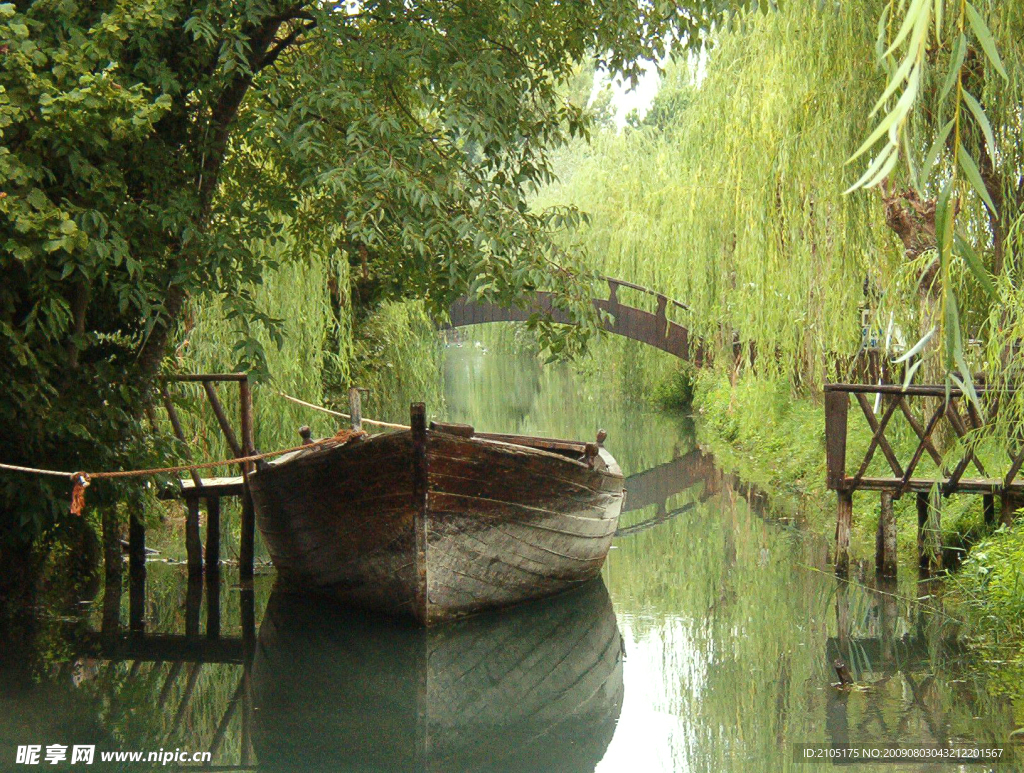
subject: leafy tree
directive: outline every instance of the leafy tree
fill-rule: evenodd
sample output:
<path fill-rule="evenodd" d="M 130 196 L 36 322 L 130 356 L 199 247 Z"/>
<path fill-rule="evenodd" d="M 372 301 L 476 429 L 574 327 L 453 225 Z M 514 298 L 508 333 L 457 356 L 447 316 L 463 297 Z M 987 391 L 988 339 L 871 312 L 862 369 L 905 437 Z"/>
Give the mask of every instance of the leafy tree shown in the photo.
<path fill-rule="evenodd" d="M 139 466 L 155 460 L 141 418 L 188 299 L 222 293 L 235 314 L 265 325 L 244 289 L 258 282 L 264 267 L 250 248 L 254 239 L 275 240 L 290 222 L 299 257 L 305 244 L 328 241 L 347 252 L 374 297 L 401 294 L 425 297 L 436 310 L 462 291 L 513 300 L 540 284 L 560 290 L 560 304 L 585 322 L 590 321 L 586 278 L 573 256 L 556 249 L 551 232 L 579 221 L 577 212 L 561 207 L 534 214 L 525 201 L 532 189 L 550 178 L 549 149 L 589 131 L 586 112 L 563 99 L 560 88 L 580 63 L 593 55 L 602 69 L 636 78 L 641 58 L 661 60 L 670 46 L 696 41 L 718 11 L 719 3 L 616 0 L 559 4 L 504 0 L 470 3 L 441 1 L 306 2 L 302 0 L 22 0 L 0 5 L 0 237 L 5 281 L 0 288 L 0 432 L 5 439 L 4 461 L 58 469 Z M 0 482 L 3 545 L 9 551 L 66 512 L 66 481 L 4 475 Z M 121 492 L 106 483 L 90 491 L 91 501 L 109 508 Z M 581 338 L 549 338 L 554 351 L 578 348 Z"/>

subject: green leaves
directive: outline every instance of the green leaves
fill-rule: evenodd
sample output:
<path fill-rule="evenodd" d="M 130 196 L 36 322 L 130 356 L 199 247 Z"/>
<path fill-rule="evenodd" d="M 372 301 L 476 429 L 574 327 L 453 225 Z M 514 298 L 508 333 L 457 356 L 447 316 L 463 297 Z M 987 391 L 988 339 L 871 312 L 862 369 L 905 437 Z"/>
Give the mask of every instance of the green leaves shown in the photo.
<path fill-rule="evenodd" d="M 971 244 L 959 234 L 954 234 L 954 242 L 957 253 L 964 261 L 989 298 L 995 301 L 997 293 L 991 275 L 984 265 Z"/>
<path fill-rule="evenodd" d="M 990 156 L 994 157 L 996 152 L 996 144 L 993 132 L 990 123 L 981 106 L 972 94 L 965 89 L 962 93 L 964 102 L 968 107 L 975 119 L 983 134 Z"/>
<path fill-rule="evenodd" d="M 934 6 L 932 0 L 911 0 L 895 38 L 883 52 L 881 58 L 885 61 L 906 42 L 907 48 L 902 60 L 892 71 L 885 89 L 869 115 L 874 116 L 892 95 L 902 89 L 902 95 L 846 163 L 852 162 L 875 146 L 883 137 L 887 137 L 887 142 L 871 161 L 867 169 L 857 181 L 847 189 L 846 193 L 877 185 L 889 175 L 897 163 L 901 133 L 921 90 L 929 33 Z M 886 32 L 886 26 L 879 24 L 879 46 Z"/>
<path fill-rule="evenodd" d="M 982 47 L 988 60 L 1005 81 L 1009 79 L 999 54 L 991 32 L 988 26 L 973 4 L 965 2 L 966 15 L 975 36 Z"/>
<path fill-rule="evenodd" d="M 984 183 L 977 165 L 974 159 L 961 144 L 958 148 L 957 157 L 960 167 L 971 186 L 982 199 L 992 212 L 996 212 L 996 207 Z"/>

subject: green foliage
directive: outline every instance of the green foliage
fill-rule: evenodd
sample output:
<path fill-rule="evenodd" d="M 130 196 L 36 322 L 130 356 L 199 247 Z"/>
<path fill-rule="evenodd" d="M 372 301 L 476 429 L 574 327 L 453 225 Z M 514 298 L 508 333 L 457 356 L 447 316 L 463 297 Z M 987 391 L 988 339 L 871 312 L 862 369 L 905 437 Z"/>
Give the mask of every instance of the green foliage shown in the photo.
<path fill-rule="evenodd" d="M 440 370 L 442 345 L 434 321 L 421 302 L 386 302 L 360 326 L 354 348 L 352 384 L 369 389 L 369 397 L 364 403 L 364 415 L 378 419 L 408 424 L 410 402 L 425 402 L 434 416 L 443 409 Z"/>
<path fill-rule="evenodd" d="M 688 409 L 692 406 L 698 374 L 693 365 L 683 364 L 674 370 L 655 386 L 653 395 L 656 403 L 664 409 Z"/>
<path fill-rule="evenodd" d="M 563 181 L 543 191 L 539 205 L 562 200 L 590 214 L 589 224 L 575 237 L 597 270 L 657 289 L 691 306 L 689 313 L 675 312 L 675 319 L 716 346 L 731 347 L 733 334 L 756 344 L 761 368 L 818 383 L 831 361 L 828 352 L 855 352 L 860 342 L 859 310 L 866 276 L 873 286 L 886 287 L 893 269 L 892 244 L 879 206 L 868 198 L 846 196 L 843 163 L 857 137 L 878 79 L 860 57 L 837 55 L 835 46 L 851 52 L 870 48 L 875 28 L 855 11 L 817 13 L 813 4 L 792 4 L 775 13 L 754 17 L 734 32 L 721 34 L 701 67 L 682 60 L 669 67 L 652 111 L 654 125 L 617 134 L 604 133 L 563 163 Z"/>
<path fill-rule="evenodd" d="M 988 618 L 988 623 L 983 626 L 995 638 L 1009 637 L 1019 643 L 1024 637 L 1024 535 L 1019 530 L 1001 527 L 993 535 L 977 544 L 963 564 L 956 580 L 956 587 L 969 606 L 974 608 L 977 618 Z"/>
<path fill-rule="evenodd" d="M 797 399 L 787 379 L 780 377 L 770 381 L 749 376 L 731 384 L 729 379 L 710 372 L 700 372 L 697 377 L 693 398 L 698 418 L 698 435 L 700 442 L 708 444 L 722 469 L 737 472 L 743 480 L 757 484 L 770 493 L 780 506 L 793 511 L 799 506 L 813 517 L 825 501 L 824 434 L 821 408 L 806 400 Z"/>
<path fill-rule="evenodd" d="M 971 365 L 967 363 L 965 341 L 970 331 L 961 318 L 955 285 L 949 273 L 952 260 L 958 258 L 986 293 L 986 302 L 996 298 L 990 270 L 998 274 L 1007 266 L 1003 243 L 1008 225 L 1020 216 L 1023 203 L 1019 182 L 1023 142 L 1018 110 L 1022 75 L 1018 59 L 1008 71 L 999 51 L 1019 53 L 1023 17 L 1017 4 L 986 3 L 950 2 L 943 0 L 889 0 L 878 23 L 876 49 L 888 76 L 888 84 L 872 110 L 872 116 L 884 107 L 888 111 L 850 160 L 854 160 L 885 139 L 863 175 L 848 191 L 885 183 L 901 157 L 906 162 L 908 182 L 921 195 L 930 190 L 935 208 L 933 230 L 915 249 L 926 247 L 939 267 L 932 292 L 941 298 L 941 311 L 932 325 L 944 333 L 937 338 L 947 383 L 963 388 L 976 402 Z M 983 246 L 991 237 L 993 256 L 990 269 L 966 234 L 984 233 Z M 990 362 L 992 376 L 1006 369 L 1005 357 Z"/>
<path fill-rule="evenodd" d="M 587 274 L 574 256 L 551 242 L 551 232 L 580 221 L 572 208 L 529 209 L 525 196 L 551 178 L 550 149 L 589 132 L 590 118 L 583 106 L 564 98 L 564 86 L 594 51 L 600 68 L 635 78 L 642 58 L 661 58 L 673 42 L 695 45 L 720 9 L 719 2 L 534 4 L 500 0 L 472 5 L 388 0 L 350 5 L 274 0 L 105 0 L 89 3 L 62 1 L 0 4 L 0 238 L 5 279 L 0 296 L 0 436 L 18 440 L 6 447 L 5 461 L 67 470 L 136 467 L 163 462 L 141 417 L 158 373 L 197 304 L 220 306 L 235 340 L 220 339 L 235 355 L 210 358 L 236 366 L 261 366 L 283 314 L 260 305 L 259 282 L 269 268 L 313 253 L 359 267 L 356 301 L 371 309 L 384 300 L 419 298 L 434 312 L 463 292 L 512 300 L 541 285 L 559 291 L 558 306 L 584 323 L 564 337 L 542 319 L 535 321 L 545 340 L 564 352 L 577 351 L 594 325 Z M 3 545 L 29 538 L 65 509 L 66 482 L 4 476 L 0 486 Z M 127 487 L 104 484 L 91 491 L 91 502 L 110 506 Z"/>

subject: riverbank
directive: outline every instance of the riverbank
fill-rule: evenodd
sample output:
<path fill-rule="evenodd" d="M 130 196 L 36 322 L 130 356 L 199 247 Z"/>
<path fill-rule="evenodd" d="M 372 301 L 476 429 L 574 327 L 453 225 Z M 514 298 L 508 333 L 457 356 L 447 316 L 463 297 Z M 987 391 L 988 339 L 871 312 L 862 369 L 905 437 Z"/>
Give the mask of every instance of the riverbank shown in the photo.
<path fill-rule="evenodd" d="M 825 486 L 824 409 L 821 399 L 796 394 L 786 379 L 770 380 L 747 374 L 732 383 L 726 374 L 704 370 L 695 376 L 692 390 L 698 442 L 713 454 L 719 466 L 768 492 L 775 510 L 797 517 L 805 527 L 832 541 L 835 527 L 835 494 Z M 1024 555 L 1024 529 L 985 526 L 980 496 L 952 496 L 943 501 L 942 526 L 945 565 L 954 568 L 946 577 L 947 600 L 952 601 L 965 625 L 980 667 L 991 674 L 994 687 L 1024 699 Z M 872 564 L 879 509 L 878 494 L 862 493 L 855 494 L 851 552 L 853 562 Z M 913 497 L 904 497 L 893 502 L 898 528 L 898 551 L 901 570 L 917 571 L 917 515 Z M 870 441 L 868 436 L 851 433 L 851 441 L 861 449 Z M 896 447 L 897 455 L 912 453 L 914 448 Z"/>

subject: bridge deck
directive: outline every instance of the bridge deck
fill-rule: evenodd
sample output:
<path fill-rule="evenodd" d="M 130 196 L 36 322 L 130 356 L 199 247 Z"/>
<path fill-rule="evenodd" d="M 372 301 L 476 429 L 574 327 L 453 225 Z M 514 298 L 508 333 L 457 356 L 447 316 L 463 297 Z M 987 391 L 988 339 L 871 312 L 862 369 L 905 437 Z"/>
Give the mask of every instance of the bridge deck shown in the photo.
<path fill-rule="evenodd" d="M 669 306 L 686 310 L 685 305 L 664 295 L 632 283 L 608 278 L 609 294 L 606 299 L 594 299 L 593 305 L 603 315 L 602 327 L 607 331 L 654 347 L 700 366 L 709 361 L 711 350 L 701 339 L 692 339 L 686 327 L 668 318 L 667 311 Z M 553 293 L 537 292 L 528 306 L 524 308 L 504 306 L 487 302 L 477 302 L 461 297 L 449 309 L 449 323 L 442 327 L 451 328 L 496 322 L 524 322 L 537 313 L 548 315 L 557 323 L 573 324 L 566 314 L 553 306 Z M 657 309 L 654 313 L 621 303 L 617 297 L 620 288 L 646 293 L 656 299 Z"/>

